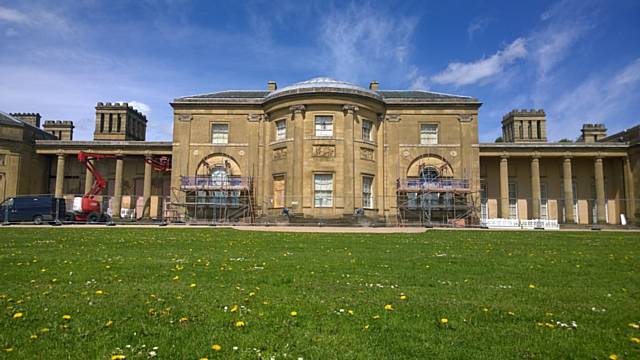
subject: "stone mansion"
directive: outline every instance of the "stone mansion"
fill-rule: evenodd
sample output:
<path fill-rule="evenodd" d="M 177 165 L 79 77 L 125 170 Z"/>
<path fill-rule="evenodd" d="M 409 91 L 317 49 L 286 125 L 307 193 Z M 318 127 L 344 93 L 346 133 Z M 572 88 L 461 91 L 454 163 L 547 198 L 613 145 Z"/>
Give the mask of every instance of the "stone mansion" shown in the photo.
<path fill-rule="evenodd" d="M 232 90 L 176 98 L 171 102 L 174 112 L 172 141 L 144 141 L 148 118 L 125 103 L 97 103 L 93 141 L 73 140 L 73 123 L 69 121 L 41 120 L 39 113 L 0 113 L 0 200 L 20 194 L 50 194 L 71 199 L 89 191 L 94 179 L 77 160 L 78 151 L 113 155 L 94 164 L 108 181 L 102 200 L 116 219 L 128 208 L 138 218 L 167 218 L 173 221 L 210 221 L 249 222 L 294 221 L 358 221 L 362 219 L 382 223 L 478 224 L 488 218 L 557 220 L 561 224 L 620 224 L 623 218 L 630 224 L 639 220 L 640 168 L 640 125 L 609 136 L 604 124 L 585 124 L 572 141 L 548 142 L 544 110 L 513 110 L 503 116 L 501 142 L 480 143 L 478 135 L 480 100 L 470 97 L 415 90 L 383 90 L 375 80 L 367 88 L 328 78 L 316 78 L 280 88 L 271 81 L 264 90 Z M 156 171 L 146 159 L 169 158 L 172 171 Z"/>

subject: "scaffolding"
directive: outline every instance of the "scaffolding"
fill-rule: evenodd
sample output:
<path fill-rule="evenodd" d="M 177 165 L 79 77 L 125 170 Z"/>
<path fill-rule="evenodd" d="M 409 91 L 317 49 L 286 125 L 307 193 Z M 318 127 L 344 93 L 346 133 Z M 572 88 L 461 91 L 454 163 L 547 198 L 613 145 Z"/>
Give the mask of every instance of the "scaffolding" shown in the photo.
<path fill-rule="evenodd" d="M 171 203 L 171 217 L 180 217 L 182 221 L 194 224 L 212 224 L 255 223 L 253 180 L 251 177 L 229 176 L 219 177 L 203 176 L 182 176 L 179 191 L 181 196 L 177 197 L 185 200 Z"/>
<path fill-rule="evenodd" d="M 415 178 L 398 179 L 396 189 L 398 209 L 398 222 L 404 225 L 415 223 L 426 226 L 451 226 L 458 227 L 473 224 L 477 221 L 475 201 L 468 179 L 459 179 L 440 177 L 437 169 L 433 171 L 420 171 L 420 176 Z"/>

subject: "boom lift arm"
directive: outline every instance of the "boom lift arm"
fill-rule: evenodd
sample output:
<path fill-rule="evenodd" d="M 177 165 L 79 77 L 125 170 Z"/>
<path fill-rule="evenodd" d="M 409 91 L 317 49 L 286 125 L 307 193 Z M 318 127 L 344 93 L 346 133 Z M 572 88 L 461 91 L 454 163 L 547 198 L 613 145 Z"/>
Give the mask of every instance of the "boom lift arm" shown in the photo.
<path fill-rule="evenodd" d="M 94 177 L 94 182 L 90 190 L 83 196 L 86 198 L 92 198 L 97 195 L 101 193 L 107 185 L 107 181 L 100 173 L 96 168 L 94 163 L 90 160 L 94 160 L 108 158 L 115 158 L 115 155 L 108 155 L 104 154 L 88 153 L 80 151 L 77 157 L 78 159 Z"/>

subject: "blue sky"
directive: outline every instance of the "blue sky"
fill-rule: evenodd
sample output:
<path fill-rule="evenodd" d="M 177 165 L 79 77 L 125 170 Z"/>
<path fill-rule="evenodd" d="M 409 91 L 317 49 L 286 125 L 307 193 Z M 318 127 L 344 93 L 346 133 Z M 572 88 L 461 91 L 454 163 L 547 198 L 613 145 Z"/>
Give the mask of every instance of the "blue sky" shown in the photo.
<path fill-rule="evenodd" d="M 277 80 L 279 87 L 318 76 L 329 76 L 366 86 L 375 78 L 383 89 L 413 88 L 473 96 L 484 102 L 479 115 L 481 141 L 493 141 L 500 133 L 501 116 L 514 108 L 545 108 L 547 115 L 550 140 L 577 137 L 582 123 L 604 122 L 612 133 L 640 123 L 640 2 L 636 0 L 620 1 L 402 1 L 398 2 L 296 1 L 72 1 L 0 1 L 0 109 L 6 112 L 40 112 L 45 119 L 70 119 L 76 123 L 76 139 L 91 139 L 94 122 L 94 106 L 97 101 L 128 101 L 149 115 L 148 140 L 171 140 L 172 112 L 169 102 L 175 97 L 227 89 L 265 89 L 268 80 Z"/>

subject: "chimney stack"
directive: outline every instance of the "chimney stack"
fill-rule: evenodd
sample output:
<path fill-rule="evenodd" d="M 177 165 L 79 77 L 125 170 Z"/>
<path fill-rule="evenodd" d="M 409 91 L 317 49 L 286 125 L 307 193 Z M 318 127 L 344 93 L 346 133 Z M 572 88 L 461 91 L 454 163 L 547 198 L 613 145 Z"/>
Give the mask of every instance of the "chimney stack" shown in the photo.
<path fill-rule="evenodd" d="M 268 80 L 268 85 L 267 89 L 270 91 L 274 91 L 277 90 L 277 85 L 276 81 L 272 80 L 270 80 L 269 82 Z"/>
<path fill-rule="evenodd" d="M 374 80 L 370 82 L 369 87 L 370 90 L 377 91 L 379 88 L 379 83 L 375 80 Z"/>

